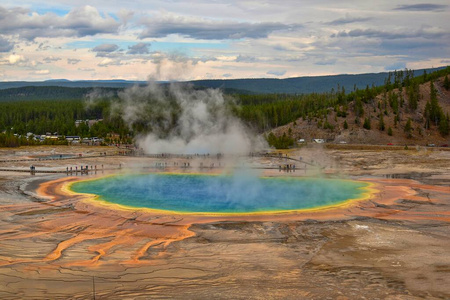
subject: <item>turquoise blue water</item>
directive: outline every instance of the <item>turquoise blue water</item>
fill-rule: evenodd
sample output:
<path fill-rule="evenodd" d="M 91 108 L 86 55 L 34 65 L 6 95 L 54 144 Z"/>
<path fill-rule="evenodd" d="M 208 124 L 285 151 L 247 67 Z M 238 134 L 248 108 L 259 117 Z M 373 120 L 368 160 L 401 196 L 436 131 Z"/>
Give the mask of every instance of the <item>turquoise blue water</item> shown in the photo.
<path fill-rule="evenodd" d="M 74 183 L 71 188 L 74 192 L 94 194 L 99 195 L 101 199 L 109 202 L 132 207 L 140 207 L 181 212 L 218 213 L 245 213 L 271 211 L 281 211 L 307 209 L 338 204 L 347 200 L 361 197 L 366 183 L 353 181 L 324 179 L 272 178 L 263 178 L 246 175 L 220 176 L 177 174 L 142 174 L 138 175 L 121 175 Z"/>

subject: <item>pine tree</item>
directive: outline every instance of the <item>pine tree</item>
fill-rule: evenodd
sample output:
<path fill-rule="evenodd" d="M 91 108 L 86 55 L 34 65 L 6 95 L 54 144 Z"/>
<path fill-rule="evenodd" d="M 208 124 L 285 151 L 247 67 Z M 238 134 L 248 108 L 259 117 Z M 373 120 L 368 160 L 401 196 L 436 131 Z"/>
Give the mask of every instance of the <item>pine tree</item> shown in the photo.
<path fill-rule="evenodd" d="M 385 129 L 385 125 L 383 117 L 383 114 L 380 114 L 379 122 L 378 127 L 380 131 L 384 131 Z"/>
<path fill-rule="evenodd" d="M 450 131 L 450 124 L 449 115 L 447 112 L 446 118 L 442 112 L 442 114 L 441 119 L 439 125 L 439 131 L 442 136 L 446 136 L 449 135 Z"/>
<path fill-rule="evenodd" d="M 370 118 L 365 118 L 364 122 L 363 127 L 364 128 L 368 130 L 372 129 L 371 128 L 371 123 Z"/>
<path fill-rule="evenodd" d="M 425 129 L 429 129 L 430 127 L 431 119 L 430 114 L 431 116 L 431 106 L 430 101 L 427 101 L 424 112 L 425 122 L 424 127 Z"/>
<path fill-rule="evenodd" d="M 364 102 L 367 103 L 372 99 L 372 94 L 370 88 L 369 90 L 369 85 L 366 85 L 366 88 L 364 94 Z"/>
<path fill-rule="evenodd" d="M 389 127 L 388 130 L 388 135 L 391 136 L 393 135 L 393 132 L 391 127 Z"/>
<path fill-rule="evenodd" d="M 391 72 L 389 72 L 388 77 L 389 78 L 385 79 L 385 91 L 389 91 L 391 88 Z"/>
<path fill-rule="evenodd" d="M 409 108 L 413 111 L 415 111 L 416 110 L 418 106 L 419 96 L 419 87 L 418 85 L 413 83 L 413 84 L 408 87 L 408 102 Z"/>
<path fill-rule="evenodd" d="M 450 83 L 448 77 L 448 75 L 446 75 L 444 81 L 444 87 L 447 91 L 448 90 L 450 89 Z"/>
<path fill-rule="evenodd" d="M 398 96 L 400 107 L 403 107 L 403 101 L 404 103 L 403 98 L 403 90 L 401 87 L 398 92 Z"/>
<path fill-rule="evenodd" d="M 348 125 L 347 120 L 345 120 L 343 125 L 344 129 L 348 129 Z"/>
<path fill-rule="evenodd" d="M 433 81 L 430 81 L 430 103 L 429 112 L 430 118 L 435 124 L 437 127 L 439 124 L 442 113 L 442 109 L 439 105 L 437 97 L 437 91 L 434 85 Z"/>
<path fill-rule="evenodd" d="M 399 108 L 398 94 L 394 93 L 395 92 L 390 92 L 389 95 L 389 104 L 391 107 L 395 115 L 396 113 L 397 115 Z"/>
<path fill-rule="evenodd" d="M 364 110 L 361 99 L 358 96 L 355 101 L 355 105 L 354 108 L 355 114 L 358 118 L 363 116 L 364 114 Z"/>
<path fill-rule="evenodd" d="M 412 128 L 411 119 L 409 118 L 404 128 L 404 132 L 406 133 L 408 138 L 411 138 L 412 137 L 411 130 L 412 132 Z"/>
<path fill-rule="evenodd" d="M 273 119 L 273 127 L 278 127 L 278 114 L 276 110 L 274 111 L 272 112 L 274 112 Z"/>

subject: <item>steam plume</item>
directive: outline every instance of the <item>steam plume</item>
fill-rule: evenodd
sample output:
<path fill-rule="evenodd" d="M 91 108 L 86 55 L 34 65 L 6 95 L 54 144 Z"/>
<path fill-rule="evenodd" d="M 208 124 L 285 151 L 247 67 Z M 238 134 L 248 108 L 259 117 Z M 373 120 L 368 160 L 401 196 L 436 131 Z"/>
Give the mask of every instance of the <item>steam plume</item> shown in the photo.
<path fill-rule="evenodd" d="M 136 86 L 119 93 L 120 101 L 114 104 L 114 110 L 120 113 L 123 119 L 130 128 L 139 128 L 145 132 L 138 135 L 136 139 L 137 144 L 147 153 L 183 153 L 192 154 L 215 153 L 242 154 L 263 149 L 267 146 L 264 139 L 253 134 L 245 124 L 232 114 L 230 105 L 231 99 L 226 99 L 219 89 L 196 90 L 192 86 L 181 84 L 171 84 L 167 86 L 162 86 L 152 82 L 148 86 Z"/>

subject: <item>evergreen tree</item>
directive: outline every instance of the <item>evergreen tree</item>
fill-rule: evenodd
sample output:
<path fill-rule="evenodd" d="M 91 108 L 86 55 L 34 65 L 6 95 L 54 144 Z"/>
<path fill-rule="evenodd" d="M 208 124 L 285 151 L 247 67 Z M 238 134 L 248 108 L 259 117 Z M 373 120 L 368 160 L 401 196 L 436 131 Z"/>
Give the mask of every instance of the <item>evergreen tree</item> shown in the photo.
<path fill-rule="evenodd" d="M 412 136 L 412 128 L 411 119 L 409 118 L 404 128 L 404 132 L 406 133 L 408 138 L 411 138 Z"/>
<path fill-rule="evenodd" d="M 446 75 L 444 81 L 444 87 L 447 91 L 448 90 L 450 89 L 450 83 L 448 77 L 448 75 Z"/>
<path fill-rule="evenodd" d="M 439 131 L 442 136 L 446 136 L 449 135 L 450 131 L 450 123 L 449 116 L 448 112 L 446 116 L 442 113 L 441 119 L 439 125 Z"/>
<path fill-rule="evenodd" d="M 363 128 L 364 128 L 368 130 L 372 129 L 371 128 L 371 123 L 370 118 L 368 118 L 366 117 L 364 121 Z"/>
<path fill-rule="evenodd" d="M 294 145 L 294 139 L 286 135 L 286 133 L 282 133 L 284 134 L 280 137 L 276 137 L 271 131 L 267 137 L 266 139 L 270 145 L 276 148 L 277 149 L 286 149 Z"/>
<path fill-rule="evenodd" d="M 383 114 L 380 114 L 379 122 L 378 127 L 380 131 L 384 131 L 385 129 L 385 125 L 383 117 Z"/>
<path fill-rule="evenodd" d="M 439 105 L 437 97 L 437 91 L 434 85 L 433 81 L 430 81 L 430 99 L 429 112 L 430 120 L 435 123 L 436 126 L 438 126 L 442 114 L 442 110 L 440 106 Z"/>
<path fill-rule="evenodd" d="M 389 72 L 388 77 L 389 78 L 385 79 L 385 83 L 384 87 L 385 91 L 387 91 L 391 90 L 391 72 Z"/>
<path fill-rule="evenodd" d="M 398 92 L 398 96 L 400 107 L 403 107 L 403 103 L 404 101 L 403 96 L 403 92 L 401 87 Z"/>
<path fill-rule="evenodd" d="M 419 85 L 415 83 L 408 87 L 408 105 L 411 110 L 414 111 L 416 110 L 418 106 L 419 96 Z"/>
<path fill-rule="evenodd" d="M 273 120 L 273 127 L 278 127 L 278 120 L 279 122 L 278 114 L 276 110 L 272 110 L 274 111 Z"/>
<path fill-rule="evenodd" d="M 344 129 L 348 129 L 348 125 L 347 120 L 345 120 L 343 125 Z"/>
<path fill-rule="evenodd" d="M 372 99 L 372 91 L 369 87 L 369 85 L 366 85 L 366 88 L 364 92 L 364 102 L 367 103 Z"/>
<path fill-rule="evenodd" d="M 389 103 L 395 115 L 396 114 L 397 114 L 399 109 L 399 105 L 398 96 L 396 93 L 392 92 L 390 92 L 389 95 Z"/>
<path fill-rule="evenodd" d="M 364 110 L 361 99 L 358 96 L 355 101 L 354 111 L 356 116 L 359 118 L 363 116 L 364 114 Z"/>
<path fill-rule="evenodd" d="M 323 127 L 325 129 L 333 130 L 334 128 L 334 126 L 327 121 L 329 120 L 325 120 Z"/>
<path fill-rule="evenodd" d="M 430 128 L 431 120 L 431 106 L 430 101 L 427 101 L 424 112 L 425 122 L 424 127 L 425 129 L 429 129 Z"/>
<path fill-rule="evenodd" d="M 391 136 L 393 135 L 393 132 L 391 127 L 389 127 L 388 130 L 388 135 Z"/>

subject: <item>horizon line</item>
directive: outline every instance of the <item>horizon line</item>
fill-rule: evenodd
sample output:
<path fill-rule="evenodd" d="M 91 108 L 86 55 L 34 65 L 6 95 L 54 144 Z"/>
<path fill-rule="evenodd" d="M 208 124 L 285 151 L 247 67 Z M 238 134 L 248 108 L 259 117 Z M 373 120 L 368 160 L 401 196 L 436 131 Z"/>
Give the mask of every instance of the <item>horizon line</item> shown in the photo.
<path fill-rule="evenodd" d="M 49 82 L 53 81 L 56 82 L 60 81 L 73 82 L 84 82 L 107 81 L 114 81 L 135 82 L 146 83 L 146 82 L 169 83 L 174 83 L 179 82 L 179 83 L 200 81 L 209 80 L 213 81 L 216 80 L 226 81 L 229 80 L 248 80 L 263 79 L 282 80 L 300 78 L 322 77 L 341 76 L 366 75 L 364 74 L 378 74 L 387 73 L 406 70 L 410 70 L 414 71 L 421 70 L 436 69 L 450 67 L 450 65 L 443 65 L 435 67 L 433 66 L 425 68 L 413 69 L 404 68 L 402 69 L 388 70 L 381 72 L 357 73 L 341 73 L 335 74 L 313 75 L 309 75 L 290 77 L 279 77 L 275 78 L 271 77 L 258 77 L 236 78 L 205 78 L 201 79 L 179 80 L 153 80 L 125 79 L 121 78 L 117 79 L 76 79 L 74 80 L 62 78 L 51 78 L 39 80 L 16 80 L 0 81 L 0 83 L 17 82 Z"/>

